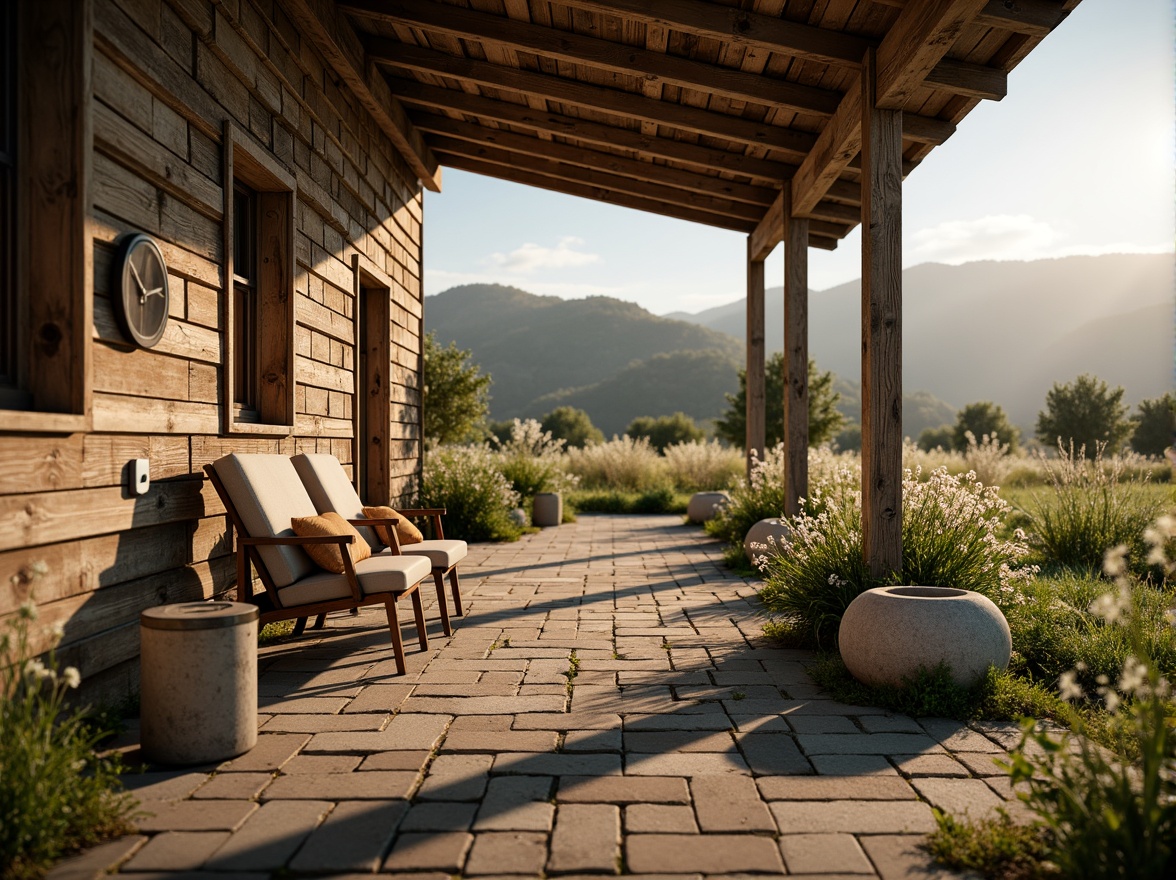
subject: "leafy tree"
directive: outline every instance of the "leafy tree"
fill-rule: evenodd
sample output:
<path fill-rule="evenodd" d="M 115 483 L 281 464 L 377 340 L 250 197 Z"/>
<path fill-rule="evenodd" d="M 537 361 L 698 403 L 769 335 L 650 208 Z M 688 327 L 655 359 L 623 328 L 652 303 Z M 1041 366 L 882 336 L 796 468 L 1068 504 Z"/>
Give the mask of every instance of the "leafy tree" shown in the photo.
<path fill-rule="evenodd" d="M 833 387 L 835 377 L 831 371 L 819 372 L 814 359 L 810 359 L 808 365 L 809 427 L 809 446 L 818 446 L 834 438 L 844 423 L 844 417 L 836 408 L 841 395 Z M 766 364 L 766 445 L 771 447 L 783 441 L 784 397 L 784 353 L 775 353 Z M 721 419 L 716 421 L 716 435 L 741 448 L 746 440 L 746 370 L 739 370 L 739 390 L 735 395 L 727 394 L 728 408 Z"/>
<path fill-rule="evenodd" d="M 937 448 L 949 450 L 953 447 L 955 428 L 946 424 L 936 428 L 926 428 L 919 435 L 917 442 L 918 447 L 924 451 L 931 451 Z"/>
<path fill-rule="evenodd" d="M 604 434 L 594 426 L 588 413 L 581 409 L 569 406 L 560 406 L 545 415 L 541 423 L 541 429 L 545 432 L 550 432 L 553 438 L 565 440 L 568 448 L 579 448 L 604 441 Z"/>
<path fill-rule="evenodd" d="M 489 388 L 492 381 L 490 376 L 481 374 L 479 366 L 469 361 L 471 352 L 459 349 L 453 341 L 445 349 L 436 342 L 435 333 L 429 332 L 424 339 L 424 377 L 423 388 L 424 430 L 426 438 L 443 443 L 455 443 L 484 436 L 486 415 L 489 409 Z"/>
<path fill-rule="evenodd" d="M 676 412 L 670 416 L 653 417 L 643 416 L 633 420 L 625 431 L 632 438 L 648 438 L 652 447 L 660 453 L 668 446 L 683 442 L 696 442 L 705 439 L 705 431 L 698 426 L 691 417 L 681 412 Z"/>
<path fill-rule="evenodd" d="M 952 446 L 956 451 L 965 452 L 968 447 L 966 434 L 970 431 L 978 444 L 985 435 L 996 436 L 1000 443 L 1005 444 L 1009 447 L 1010 452 L 1016 449 L 1020 434 L 1019 430 L 1009 423 L 1007 416 L 1002 407 L 989 401 L 981 401 L 969 404 L 959 411 L 956 423 L 952 431 Z"/>
<path fill-rule="evenodd" d="M 1069 384 L 1055 383 L 1046 396 L 1046 409 L 1038 413 L 1036 433 L 1039 440 L 1048 446 L 1054 446 L 1059 440 L 1064 444 L 1072 443 L 1077 447 L 1085 447 L 1087 457 L 1094 457 L 1098 444 L 1105 443 L 1108 452 L 1115 453 L 1132 429 L 1127 417 L 1127 406 L 1121 402 L 1125 390 L 1120 386 L 1111 391 L 1106 382 L 1090 374 L 1082 374 Z"/>
<path fill-rule="evenodd" d="M 1138 453 L 1148 455 L 1163 455 L 1165 449 L 1176 442 L 1176 396 L 1169 392 L 1158 398 L 1142 400 L 1138 405 L 1138 411 L 1132 418 L 1133 430 L 1130 442 L 1131 448 Z"/>

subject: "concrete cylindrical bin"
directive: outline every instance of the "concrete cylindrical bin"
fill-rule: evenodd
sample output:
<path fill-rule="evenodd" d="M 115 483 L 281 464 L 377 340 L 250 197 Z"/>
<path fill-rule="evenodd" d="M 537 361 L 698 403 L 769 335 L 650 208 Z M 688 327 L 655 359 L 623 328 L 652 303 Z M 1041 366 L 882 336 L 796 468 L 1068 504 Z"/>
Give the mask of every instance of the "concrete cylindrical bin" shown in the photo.
<path fill-rule="evenodd" d="M 559 526 L 562 522 L 562 496 L 558 493 L 539 493 L 534 495 L 532 521 L 535 526 L 542 527 Z"/>
<path fill-rule="evenodd" d="M 164 764 L 197 764 L 225 760 L 246 752 L 256 744 L 258 721 L 257 674 L 257 644 L 259 609 L 251 604 L 223 601 L 170 604 L 144 610 L 140 617 L 141 653 L 141 746 L 145 759 Z"/>

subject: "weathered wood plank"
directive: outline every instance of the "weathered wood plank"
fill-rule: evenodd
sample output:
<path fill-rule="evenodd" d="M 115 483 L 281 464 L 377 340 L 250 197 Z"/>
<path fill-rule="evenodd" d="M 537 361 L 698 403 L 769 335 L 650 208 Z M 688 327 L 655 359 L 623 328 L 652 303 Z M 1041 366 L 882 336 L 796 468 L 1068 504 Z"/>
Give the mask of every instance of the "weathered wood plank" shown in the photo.
<path fill-rule="evenodd" d="M 79 488 L 82 484 L 82 433 L 62 436 L 24 436 L 0 434 L 0 494 L 21 493 Z"/>
<path fill-rule="evenodd" d="M 152 351 L 219 365 L 221 358 L 221 335 L 215 330 L 173 319 L 168 322 L 162 338 Z M 93 309 L 93 326 L 95 338 L 111 344 L 125 346 L 129 344 L 119 329 L 109 301 L 104 297 L 96 297 Z"/>
<path fill-rule="evenodd" d="M 125 467 L 131 459 L 146 458 L 150 460 L 152 481 L 188 476 L 190 472 L 189 438 L 181 436 L 162 436 L 89 434 L 84 438 L 82 481 L 86 488 L 120 486 L 126 485 Z"/>
<path fill-rule="evenodd" d="M 93 405 L 93 423 L 95 431 L 118 432 L 200 434 L 218 433 L 222 409 L 215 404 L 102 394 L 94 394 Z"/>
<path fill-rule="evenodd" d="M 0 550 L 56 543 L 164 523 L 196 519 L 204 514 L 200 493 L 201 481 L 196 479 L 178 479 L 164 482 L 153 482 L 148 492 L 141 496 L 125 497 L 125 491 L 119 487 L 5 496 L 0 497 Z"/>
<path fill-rule="evenodd" d="M 883 577 L 902 569 L 902 420 L 901 339 L 902 296 L 901 247 L 902 238 L 901 111 L 877 108 L 871 99 L 878 87 L 871 54 L 863 66 L 862 153 L 862 491 L 863 554 L 873 576 Z"/>
<path fill-rule="evenodd" d="M 808 219 L 791 216 L 790 191 L 786 190 L 783 215 L 784 269 L 784 415 L 783 433 L 785 448 L 786 470 L 785 484 L 787 488 L 784 513 L 789 516 L 800 513 L 799 498 L 808 496 L 809 399 L 808 380 Z"/>
<path fill-rule="evenodd" d="M 173 400 L 189 400 L 189 364 L 186 360 L 143 349 L 115 349 L 103 344 L 96 344 L 93 348 L 94 378 L 94 391 L 145 397 L 158 397 Z"/>

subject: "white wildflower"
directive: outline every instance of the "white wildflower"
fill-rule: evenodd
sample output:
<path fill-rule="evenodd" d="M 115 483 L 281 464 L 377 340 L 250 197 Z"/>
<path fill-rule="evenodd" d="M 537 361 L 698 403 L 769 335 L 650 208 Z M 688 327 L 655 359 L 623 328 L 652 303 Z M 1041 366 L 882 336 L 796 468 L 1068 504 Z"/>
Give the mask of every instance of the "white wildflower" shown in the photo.
<path fill-rule="evenodd" d="M 62 674 L 62 681 L 71 689 L 75 689 L 79 687 L 81 680 L 80 673 L 76 667 L 70 666 L 65 668 Z"/>
<path fill-rule="evenodd" d="M 18 616 L 22 619 L 29 621 L 34 621 L 38 619 L 39 613 L 36 605 L 31 599 L 27 599 L 19 605 Z"/>
<path fill-rule="evenodd" d="M 1126 544 L 1120 544 L 1108 550 L 1104 554 L 1103 570 L 1106 575 L 1111 578 L 1116 578 L 1124 574 L 1127 568 L 1126 559 L 1128 548 Z"/>
<path fill-rule="evenodd" d="M 1082 699 L 1085 695 L 1084 690 L 1078 682 L 1077 675 L 1074 670 L 1069 670 L 1061 674 L 1058 680 L 1058 689 L 1061 699 L 1068 701 L 1076 701 Z"/>

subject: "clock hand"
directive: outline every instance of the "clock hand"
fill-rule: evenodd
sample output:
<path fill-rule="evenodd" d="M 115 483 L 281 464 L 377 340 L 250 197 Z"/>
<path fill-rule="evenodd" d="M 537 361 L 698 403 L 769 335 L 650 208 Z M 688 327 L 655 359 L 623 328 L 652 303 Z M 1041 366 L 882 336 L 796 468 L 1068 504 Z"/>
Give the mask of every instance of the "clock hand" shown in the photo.
<path fill-rule="evenodd" d="M 128 259 L 128 264 L 134 277 L 136 282 L 139 286 L 141 291 L 141 296 L 145 295 L 146 287 L 142 281 L 133 262 L 133 259 Z"/>
<path fill-rule="evenodd" d="M 158 287 L 151 290 L 147 291 L 141 295 L 141 299 L 145 299 L 152 296 L 163 296 L 163 287 Z"/>

